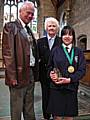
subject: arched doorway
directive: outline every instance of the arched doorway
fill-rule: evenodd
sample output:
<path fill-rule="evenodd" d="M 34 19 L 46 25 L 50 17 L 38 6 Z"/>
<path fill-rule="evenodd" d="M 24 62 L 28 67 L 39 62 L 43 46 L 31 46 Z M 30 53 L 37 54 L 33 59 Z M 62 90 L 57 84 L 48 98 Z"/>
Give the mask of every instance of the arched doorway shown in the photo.
<path fill-rule="evenodd" d="M 77 46 L 83 50 L 83 51 L 87 50 L 87 36 L 84 34 L 80 35 L 77 39 Z"/>
<path fill-rule="evenodd" d="M 59 36 L 61 36 L 61 31 L 64 26 L 67 25 L 66 14 L 66 12 L 62 12 L 60 19 L 60 25 Z"/>

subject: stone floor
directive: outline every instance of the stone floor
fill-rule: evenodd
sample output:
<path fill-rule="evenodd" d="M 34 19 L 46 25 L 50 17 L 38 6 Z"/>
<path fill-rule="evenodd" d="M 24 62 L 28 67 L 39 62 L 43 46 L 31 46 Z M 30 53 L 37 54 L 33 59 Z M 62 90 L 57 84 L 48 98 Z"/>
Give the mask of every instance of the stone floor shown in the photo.
<path fill-rule="evenodd" d="M 4 79 L 2 79 L 4 78 L 0 79 L 0 120 L 10 120 L 10 107 L 9 104 L 10 106 L 9 99 L 9 91 L 7 86 L 5 86 Z M 41 87 L 39 82 L 38 81 L 35 85 L 35 93 L 34 91 L 35 99 L 34 97 L 35 101 L 34 103 L 36 104 L 34 104 L 35 110 L 35 115 L 37 119 L 37 120 L 41 120 L 42 116 L 41 103 L 42 105 L 41 98 Z"/>
<path fill-rule="evenodd" d="M 85 88 L 83 85 L 80 85 L 79 91 L 78 93 L 79 109 L 79 117 L 73 119 L 78 120 L 90 120 L 90 88 Z M 9 93 L 8 88 L 6 85 L 5 87 L 4 78 L 1 77 L 0 80 L 0 120 L 10 120 L 10 114 L 9 110 L 10 112 L 9 101 Z M 41 120 L 42 116 L 42 112 L 41 105 L 42 105 L 41 98 L 41 87 L 39 82 L 36 82 L 35 87 L 35 94 L 34 92 L 35 98 L 35 110 L 36 120 Z M 83 86 L 84 87 L 84 91 L 83 88 Z M 1 71 L 0 73 L 1 75 Z"/>

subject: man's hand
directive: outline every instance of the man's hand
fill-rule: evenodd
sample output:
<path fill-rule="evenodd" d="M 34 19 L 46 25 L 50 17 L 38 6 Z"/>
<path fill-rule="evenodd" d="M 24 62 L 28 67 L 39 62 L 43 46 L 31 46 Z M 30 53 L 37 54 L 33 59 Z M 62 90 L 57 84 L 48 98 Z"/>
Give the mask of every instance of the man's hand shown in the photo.
<path fill-rule="evenodd" d="M 17 80 L 11 80 L 11 84 L 14 86 L 17 85 Z"/>

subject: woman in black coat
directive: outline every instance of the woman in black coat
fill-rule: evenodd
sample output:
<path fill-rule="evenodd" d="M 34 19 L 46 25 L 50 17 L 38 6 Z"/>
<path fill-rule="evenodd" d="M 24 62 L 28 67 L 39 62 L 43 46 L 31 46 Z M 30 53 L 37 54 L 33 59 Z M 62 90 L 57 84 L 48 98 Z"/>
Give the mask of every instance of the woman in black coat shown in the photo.
<path fill-rule="evenodd" d="M 73 117 L 78 115 L 78 103 L 77 96 L 79 81 L 85 74 L 86 68 L 86 62 L 82 50 L 76 47 L 75 46 L 75 32 L 72 27 L 68 26 L 66 26 L 62 29 L 61 34 L 61 40 L 62 44 L 61 45 L 54 48 L 51 54 L 51 55 L 48 67 L 51 80 L 50 85 L 50 97 L 47 112 L 53 114 L 54 116 L 54 120 L 61 120 L 63 116 L 64 120 L 73 120 Z"/>
<path fill-rule="evenodd" d="M 39 54 L 39 79 L 41 84 L 42 96 L 42 105 L 43 115 L 44 119 L 45 119 L 49 120 L 51 115 L 52 114 L 48 114 L 46 110 L 47 110 L 48 101 L 49 99 L 49 94 L 50 84 L 49 80 L 50 81 L 48 77 L 47 76 L 47 68 L 48 62 L 51 52 L 54 48 L 54 47 L 59 45 L 60 43 L 60 39 L 57 34 L 59 29 L 59 25 L 58 21 L 54 18 L 52 17 L 48 17 L 45 21 L 45 29 L 46 33 L 47 33 L 45 37 L 43 37 L 38 40 L 37 41 L 38 50 Z"/>

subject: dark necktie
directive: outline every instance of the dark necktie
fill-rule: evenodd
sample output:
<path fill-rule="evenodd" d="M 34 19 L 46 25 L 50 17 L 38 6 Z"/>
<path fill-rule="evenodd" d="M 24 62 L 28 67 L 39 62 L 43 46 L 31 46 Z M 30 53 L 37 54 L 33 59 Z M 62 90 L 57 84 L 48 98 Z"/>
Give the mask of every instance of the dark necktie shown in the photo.
<path fill-rule="evenodd" d="M 28 25 L 25 25 L 25 27 L 27 31 L 28 34 L 30 34 L 28 35 L 32 37 L 31 41 L 34 46 L 36 46 L 36 42 L 33 34 L 31 30 Z M 33 48 L 34 48 L 34 47 L 33 46 Z"/>
<path fill-rule="evenodd" d="M 67 53 L 68 51 L 68 49 L 70 48 L 66 47 Z"/>
<path fill-rule="evenodd" d="M 27 31 L 28 34 L 31 35 L 31 31 L 29 27 L 30 26 L 25 25 L 25 27 Z"/>

